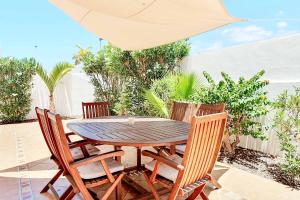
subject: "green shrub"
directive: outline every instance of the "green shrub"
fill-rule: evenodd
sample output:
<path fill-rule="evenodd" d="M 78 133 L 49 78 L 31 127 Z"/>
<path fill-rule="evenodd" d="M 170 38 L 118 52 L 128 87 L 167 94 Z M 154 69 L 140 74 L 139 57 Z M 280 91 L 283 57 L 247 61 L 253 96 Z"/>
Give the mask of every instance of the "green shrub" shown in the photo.
<path fill-rule="evenodd" d="M 80 48 L 79 52 L 74 56 L 75 64 L 82 64 L 85 72 L 90 78 L 91 83 L 94 85 L 94 95 L 96 101 L 106 101 L 110 102 L 112 108 L 114 108 L 115 104 L 118 100 L 120 96 L 122 88 L 123 88 L 124 80 L 121 76 L 123 74 L 122 69 L 119 64 L 117 59 L 113 59 L 114 56 L 119 56 L 120 50 L 111 46 L 112 45 L 107 45 L 96 53 L 91 52 L 90 49 L 84 49 Z"/>
<path fill-rule="evenodd" d="M 96 100 L 109 101 L 111 104 L 114 111 L 119 114 L 126 113 L 134 115 L 146 114 L 142 105 L 144 104 L 143 90 L 141 88 L 149 89 L 153 81 L 163 78 L 166 74 L 179 70 L 179 63 L 184 56 L 188 55 L 190 46 L 187 40 L 184 40 L 149 49 L 137 51 L 124 51 L 109 44 L 105 46 L 96 53 L 91 52 L 90 49 L 82 49 L 74 56 L 75 64 L 83 64 L 83 69 L 90 77 L 91 81 L 95 88 L 95 96 Z"/>
<path fill-rule="evenodd" d="M 260 122 L 258 121 L 259 117 L 265 116 L 268 112 L 268 106 L 270 102 L 267 97 L 267 93 L 263 89 L 268 83 L 268 81 L 260 80 L 265 72 L 262 70 L 248 80 L 241 76 L 238 81 L 234 81 L 229 75 L 223 72 L 221 73 L 223 80 L 217 83 L 212 78 L 207 72 L 204 72 L 204 76 L 209 84 L 207 91 L 202 95 L 196 96 L 194 100 L 198 100 L 199 102 L 212 104 L 215 103 L 226 103 L 226 110 L 229 113 L 227 129 L 227 133 L 223 140 L 226 148 L 230 153 L 234 153 L 235 148 L 239 144 L 241 135 L 250 135 L 256 138 L 265 139 L 266 136 L 263 130 L 264 128 Z"/>
<path fill-rule="evenodd" d="M 153 116 L 170 117 L 170 110 L 173 101 L 192 102 L 193 96 L 197 93 L 201 93 L 204 87 L 198 80 L 195 74 L 170 74 L 162 79 L 154 81 L 150 89 L 145 91 L 145 97 L 147 101 L 145 103 L 147 109 L 149 113 Z"/>
<path fill-rule="evenodd" d="M 284 171 L 289 174 L 295 177 L 296 176 L 300 177 L 300 87 L 295 88 L 294 94 L 290 94 L 286 91 L 279 95 L 273 105 L 276 110 L 273 127 L 275 130 L 280 140 L 281 145 L 281 149 L 284 153 L 284 161 L 281 166 Z"/>
<path fill-rule="evenodd" d="M 19 122 L 25 119 L 26 115 L 30 112 L 31 98 L 32 78 L 34 74 L 34 70 L 36 62 L 32 59 L 24 59 L 20 60 L 13 58 L 9 58 L 0 58 L 0 95 L 0 120 L 4 123 L 8 123 Z"/>
<path fill-rule="evenodd" d="M 116 101 L 114 108 L 114 112 L 119 114 L 120 115 L 128 115 L 132 116 L 137 115 L 145 115 L 146 111 L 144 105 L 144 98 L 141 94 L 143 93 L 143 89 L 137 80 L 131 79 L 125 82 L 121 91 L 120 97 L 119 98 L 117 103 Z"/>

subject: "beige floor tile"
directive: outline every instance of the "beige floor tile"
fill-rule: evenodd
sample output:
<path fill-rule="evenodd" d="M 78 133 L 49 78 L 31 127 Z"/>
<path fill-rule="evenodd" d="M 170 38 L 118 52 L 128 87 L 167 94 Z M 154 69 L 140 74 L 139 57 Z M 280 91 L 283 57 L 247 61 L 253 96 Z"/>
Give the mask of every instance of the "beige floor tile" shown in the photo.
<path fill-rule="evenodd" d="M 50 154 L 44 141 L 37 122 L 32 123 L 0 125 L 0 156 L 2 159 L 0 165 L 0 199 L 3 200 L 19 199 L 19 175 L 16 154 L 16 137 L 22 137 L 24 140 L 24 152 L 26 159 L 26 165 L 30 179 L 30 187 L 35 199 L 41 200 L 48 199 L 53 199 L 53 195 L 49 192 L 45 194 L 38 193 L 54 175 L 57 171 L 57 167 L 53 161 L 49 159 Z M 209 187 L 205 187 L 205 192 L 211 200 L 286 200 L 300 200 L 300 191 L 293 190 L 281 184 L 275 182 L 249 173 L 220 163 L 218 163 L 215 168 L 213 175 L 221 184 L 223 188 L 219 190 L 213 190 Z M 136 149 L 131 147 L 123 147 L 122 149 L 126 152 L 122 160 L 124 166 L 134 166 L 136 163 Z M 60 195 L 69 185 L 68 181 L 64 178 L 60 178 L 54 186 Z M 124 199 L 130 199 L 135 197 L 137 193 L 127 185 L 123 184 L 124 192 Z M 147 187 L 143 176 L 139 175 L 134 179 L 143 186 Z M 103 145 L 99 147 L 103 153 L 104 152 L 113 150 L 112 146 Z M 95 188 L 95 191 L 101 195 L 105 187 Z M 142 163 L 149 162 L 151 159 L 143 157 Z M 76 195 L 75 200 L 82 199 L 80 195 Z M 167 199 L 168 195 L 164 195 L 161 199 Z M 79 139 L 76 135 L 73 140 Z M 144 149 L 152 150 L 152 148 L 146 148 Z M 111 199 L 115 199 L 112 195 Z"/>

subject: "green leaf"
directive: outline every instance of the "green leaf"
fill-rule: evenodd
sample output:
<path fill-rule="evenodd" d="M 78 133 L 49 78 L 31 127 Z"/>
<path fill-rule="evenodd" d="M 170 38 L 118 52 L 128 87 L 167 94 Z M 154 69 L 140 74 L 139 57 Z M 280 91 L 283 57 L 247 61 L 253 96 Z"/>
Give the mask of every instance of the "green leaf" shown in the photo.
<path fill-rule="evenodd" d="M 151 104 L 161 116 L 168 118 L 169 118 L 169 114 L 168 109 L 166 103 L 155 94 L 155 92 L 148 90 L 146 90 L 144 94 L 145 99 L 149 102 L 151 103 Z"/>

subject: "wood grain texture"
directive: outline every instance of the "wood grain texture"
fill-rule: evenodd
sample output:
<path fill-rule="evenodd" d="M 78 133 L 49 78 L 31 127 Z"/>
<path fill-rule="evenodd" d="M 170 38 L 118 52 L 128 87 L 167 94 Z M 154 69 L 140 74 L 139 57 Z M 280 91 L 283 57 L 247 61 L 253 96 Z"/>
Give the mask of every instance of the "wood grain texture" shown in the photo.
<path fill-rule="evenodd" d="M 83 116 L 84 119 L 89 119 L 101 117 L 106 116 L 110 116 L 109 103 L 107 102 L 82 102 L 82 106 Z"/>
<path fill-rule="evenodd" d="M 172 106 L 172 110 L 171 117 L 170 117 L 172 120 L 181 121 L 185 122 L 190 123 L 192 118 L 196 113 L 198 108 L 199 108 L 199 104 L 188 103 L 178 102 L 173 102 Z"/>
<path fill-rule="evenodd" d="M 221 104 L 201 104 L 198 109 L 196 113 L 196 116 L 202 116 L 206 115 L 219 113 L 224 112 L 225 108 L 225 104 L 223 103 L 219 103 Z"/>
<path fill-rule="evenodd" d="M 100 119 L 86 120 L 81 120 L 77 122 L 72 122 L 67 124 L 68 128 L 79 135 L 87 139 L 95 140 L 102 144 L 109 144 L 119 146 L 133 146 L 137 147 L 148 146 L 163 146 L 175 144 L 181 144 L 186 142 L 188 132 L 190 125 L 184 122 L 160 118 L 156 118 L 136 117 L 134 120 L 134 124 L 131 125 L 127 117 L 114 117 L 105 117 Z"/>
<path fill-rule="evenodd" d="M 143 155 L 154 158 L 158 164 L 164 164 L 178 170 L 178 175 L 170 193 L 169 200 L 174 200 L 179 194 L 183 195 L 193 190 L 194 191 L 188 199 L 195 199 L 199 194 L 203 199 L 207 199 L 203 189 L 207 181 L 211 180 L 211 173 L 217 159 L 221 146 L 227 119 L 227 112 L 201 116 L 192 118 L 191 126 L 188 137 L 186 149 L 181 163 L 175 163 L 167 157 L 163 157 L 158 154 L 156 156 L 153 152 L 143 151 Z M 154 197 L 158 200 L 158 195 L 152 184 L 158 181 L 161 177 L 156 176 L 159 167 L 155 167 L 148 181 L 149 186 L 152 190 Z"/>
<path fill-rule="evenodd" d="M 91 187 L 102 185 L 108 182 L 108 181 L 112 183 L 107 189 L 105 193 L 100 199 L 104 200 L 108 199 L 113 190 L 119 185 L 125 173 L 121 171 L 115 173 L 117 177 L 115 178 L 111 172 L 104 159 L 125 155 L 123 151 L 111 152 L 94 156 L 77 161 L 73 159 L 66 137 L 61 117 L 60 115 L 48 112 L 46 115 L 50 125 L 50 130 L 53 134 L 55 138 L 55 144 L 57 148 L 62 163 L 65 167 L 64 174 L 68 179 L 71 184 L 74 193 L 81 193 L 81 194 L 85 200 L 90 200 L 94 199 L 94 193 L 88 188 Z M 106 174 L 106 176 L 97 177 L 92 180 L 91 179 L 87 180 L 81 178 L 78 167 L 83 165 L 87 165 L 94 162 L 101 162 L 102 165 Z M 117 195 L 118 198 L 122 195 Z"/>

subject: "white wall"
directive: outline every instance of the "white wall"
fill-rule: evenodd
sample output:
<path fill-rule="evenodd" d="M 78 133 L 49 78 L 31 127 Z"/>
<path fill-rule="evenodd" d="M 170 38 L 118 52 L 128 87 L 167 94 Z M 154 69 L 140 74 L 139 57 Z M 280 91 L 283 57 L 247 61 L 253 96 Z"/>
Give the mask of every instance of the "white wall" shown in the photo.
<path fill-rule="evenodd" d="M 201 76 L 204 70 L 209 72 L 215 79 L 221 79 L 220 72 L 223 71 L 229 73 L 232 77 L 236 79 L 241 76 L 250 77 L 262 69 L 266 69 L 266 74 L 264 78 L 270 81 L 270 85 L 266 87 L 272 99 L 285 89 L 291 90 L 295 84 L 300 87 L 300 34 L 292 36 L 269 40 L 245 45 L 237 46 L 189 56 L 183 59 L 182 66 L 186 72 L 194 72 Z M 93 101 L 93 87 L 86 75 L 82 73 L 70 73 L 62 79 L 55 92 L 55 101 L 57 112 L 65 116 L 77 117 L 82 115 L 81 106 L 81 101 Z M 252 149 L 257 150 L 276 155 L 280 154 L 279 142 L 275 134 L 269 131 L 269 140 L 264 142 L 250 137 L 242 137 L 241 146 Z M 48 92 L 43 83 L 38 77 L 34 77 L 32 95 L 32 109 L 27 118 L 36 118 L 33 107 L 38 106 L 44 108 L 48 108 Z M 262 119 L 266 124 L 270 124 L 271 119 L 267 118 Z"/>
<path fill-rule="evenodd" d="M 75 73 L 70 73 L 65 76 L 59 83 L 55 91 L 54 95 L 56 108 L 57 112 L 64 116 L 75 117 L 82 115 L 81 104 L 82 101 L 94 101 L 93 91 L 94 93 L 93 85 L 89 82 L 89 78 L 83 73 L 77 73 L 73 72 Z M 35 76 L 33 80 L 32 99 L 32 103 L 31 110 L 27 117 L 28 119 L 36 118 L 36 115 L 34 109 L 37 106 L 43 108 L 49 108 L 49 98 L 48 100 L 49 93 L 46 87 L 42 81 L 38 76 Z"/>
<path fill-rule="evenodd" d="M 248 78 L 258 72 L 259 70 L 264 69 L 266 72 L 264 79 L 269 80 L 270 84 L 266 88 L 269 93 L 269 97 L 272 99 L 275 97 L 285 89 L 290 90 L 295 86 L 300 87 L 300 34 L 290 36 L 262 41 L 251 44 L 236 46 L 189 56 L 183 60 L 182 65 L 185 71 L 195 73 L 202 77 L 203 70 L 209 72 L 215 79 L 220 80 L 221 78 L 220 72 L 223 71 L 231 75 L 235 79 L 241 76 Z M 261 141 L 248 136 L 249 137 L 242 137 L 241 146 L 252 149 L 257 150 L 276 155 L 280 154 L 280 151 L 278 139 L 275 133 L 270 130 L 268 133 L 269 135 L 269 141 Z M 263 119 L 264 123 L 270 125 L 272 115 Z"/>

